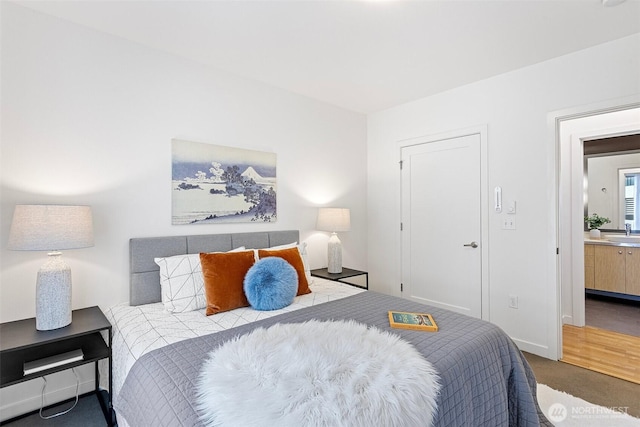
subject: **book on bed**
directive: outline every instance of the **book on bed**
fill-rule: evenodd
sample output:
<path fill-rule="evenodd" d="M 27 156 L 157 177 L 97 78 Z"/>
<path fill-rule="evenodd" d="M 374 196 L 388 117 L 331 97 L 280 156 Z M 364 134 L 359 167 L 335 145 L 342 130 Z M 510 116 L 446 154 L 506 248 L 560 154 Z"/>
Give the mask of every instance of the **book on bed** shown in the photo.
<path fill-rule="evenodd" d="M 432 316 L 426 313 L 403 312 L 393 311 L 388 311 L 390 326 L 394 328 L 427 331 L 438 331 L 438 327 Z"/>

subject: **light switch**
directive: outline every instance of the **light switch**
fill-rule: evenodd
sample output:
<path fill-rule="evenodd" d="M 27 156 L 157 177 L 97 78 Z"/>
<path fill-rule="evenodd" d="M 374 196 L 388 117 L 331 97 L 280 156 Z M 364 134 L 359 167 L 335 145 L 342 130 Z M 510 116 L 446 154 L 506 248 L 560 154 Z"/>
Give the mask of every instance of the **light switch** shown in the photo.
<path fill-rule="evenodd" d="M 510 201 L 508 206 L 507 209 L 507 213 L 510 214 L 515 214 L 516 212 L 516 201 Z"/>

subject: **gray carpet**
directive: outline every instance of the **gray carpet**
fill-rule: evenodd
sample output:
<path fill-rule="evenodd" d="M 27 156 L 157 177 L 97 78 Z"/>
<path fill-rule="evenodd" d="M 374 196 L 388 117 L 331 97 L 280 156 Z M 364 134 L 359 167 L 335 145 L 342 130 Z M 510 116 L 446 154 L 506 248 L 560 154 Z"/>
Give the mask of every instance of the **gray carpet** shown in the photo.
<path fill-rule="evenodd" d="M 7 422 L 3 422 L 1 426 L 16 427 L 103 427 L 107 426 L 100 404 L 96 395 L 92 394 L 80 398 L 76 407 L 68 413 L 48 420 L 41 419 L 38 413 L 32 414 Z M 67 410 L 74 403 L 68 401 L 42 411 L 44 416 Z"/>
<path fill-rule="evenodd" d="M 558 361 L 554 361 L 524 352 L 526 358 L 533 369 L 537 382 L 580 398 L 594 404 L 606 407 L 628 407 L 628 414 L 635 417 L 640 417 L 640 385 Z"/>

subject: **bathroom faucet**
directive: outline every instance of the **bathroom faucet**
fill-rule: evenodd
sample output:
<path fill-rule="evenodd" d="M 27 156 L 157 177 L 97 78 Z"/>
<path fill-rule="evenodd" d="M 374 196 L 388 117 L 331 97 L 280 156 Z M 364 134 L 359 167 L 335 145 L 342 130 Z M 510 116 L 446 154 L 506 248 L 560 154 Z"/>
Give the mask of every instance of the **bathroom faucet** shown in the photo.
<path fill-rule="evenodd" d="M 626 236 L 630 236 L 631 232 L 631 224 L 627 223 L 625 225 L 625 232 Z"/>

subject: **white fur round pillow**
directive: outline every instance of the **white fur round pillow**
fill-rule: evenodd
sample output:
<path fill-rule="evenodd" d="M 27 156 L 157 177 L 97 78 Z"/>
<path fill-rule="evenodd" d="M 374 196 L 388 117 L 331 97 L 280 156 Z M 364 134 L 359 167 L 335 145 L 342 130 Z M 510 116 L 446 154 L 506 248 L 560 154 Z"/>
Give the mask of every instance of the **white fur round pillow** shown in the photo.
<path fill-rule="evenodd" d="M 435 413 L 437 395 L 440 388 L 436 371 L 412 345 L 395 335 L 351 321 L 327 322 L 313 320 L 302 324 L 277 324 L 267 329 L 259 328 L 246 335 L 237 337 L 211 352 L 201 371 L 198 387 L 198 408 L 205 425 L 213 426 L 430 426 Z"/>

